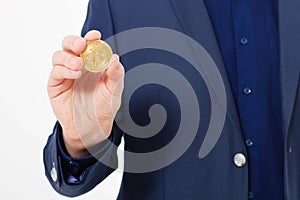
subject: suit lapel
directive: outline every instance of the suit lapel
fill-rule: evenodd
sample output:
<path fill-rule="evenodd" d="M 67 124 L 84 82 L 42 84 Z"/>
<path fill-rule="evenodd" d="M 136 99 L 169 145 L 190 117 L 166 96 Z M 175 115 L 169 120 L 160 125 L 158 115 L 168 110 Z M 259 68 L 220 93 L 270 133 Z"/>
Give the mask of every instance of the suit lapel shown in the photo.
<path fill-rule="evenodd" d="M 174 10 L 176 16 L 181 27 L 183 32 L 191 37 L 197 41 L 203 46 L 213 59 L 216 64 L 221 75 L 225 86 L 227 98 L 227 115 L 232 123 L 234 127 L 237 131 L 241 133 L 241 129 L 239 119 L 232 92 L 225 67 L 223 62 L 212 24 L 205 4 L 204 0 L 189 0 L 189 2 L 182 0 L 169 0 Z"/>
<path fill-rule="evenodd" d="M 287 135 L 289 127 L 290 122 L 292 117 L 293 110 L 299 78 L 300 64 L 300 38 L 299 40 L 300 32 L 300 16 L 299 12 L 300 8 L 300 0 L 278 0 L 279 4 L 279 24 L 280 46 L 280 61 L 281 83 L 282 103 L 282 107 L 283 129 L 285 135 Z"/>

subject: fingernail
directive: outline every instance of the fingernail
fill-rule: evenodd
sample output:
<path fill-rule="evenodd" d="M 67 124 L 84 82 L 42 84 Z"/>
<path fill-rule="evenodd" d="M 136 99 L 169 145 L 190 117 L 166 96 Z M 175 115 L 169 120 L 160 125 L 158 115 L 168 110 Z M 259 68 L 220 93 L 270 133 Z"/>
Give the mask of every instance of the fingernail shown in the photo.
<path fill-rule="evenodd" d="M 117 55 L 116 54 L 114 59 L 113 57 L 113 61 L 115 65 L 116 64 L 115 70 L 118 72 L 121 71 L 121 66 L 119 62 L 121 62 L 119 60 L 119 56 Z"/>
<path fill-rule="evenodd" d="M 115 54 L 113 54 L 111 59 L 111 63 L 119 62 L 119 56 Z"/>

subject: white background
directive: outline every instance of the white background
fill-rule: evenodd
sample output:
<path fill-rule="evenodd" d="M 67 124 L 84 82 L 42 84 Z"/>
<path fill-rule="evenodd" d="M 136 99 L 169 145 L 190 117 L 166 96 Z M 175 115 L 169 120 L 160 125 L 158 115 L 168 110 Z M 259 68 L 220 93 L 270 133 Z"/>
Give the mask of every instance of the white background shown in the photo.
<path fill-rule="evenodd" d="M 54 51 L 60 48 L 63 37 L 70 34 L 80 35 L 81 28 L 85 19 L 87 8 L 87 0 L 53 0 L 49 1 L 33 0 L 0 0 L 0 55 L 1 61 L 0 84 L 0 148 L 1 152 L 0 161 L 0 199 L 11 200 L 34 199 L 53 200 L 68 199 L 68 198 L 58 195 L 51 187 L 44 175 L 44 168 L 42 160 L 42 151 L 48 136 L 51 132 L 55 121 L 47 95 L 46 89 L 46 85 L 49 73 L 51 69 L 51 58 Z M 116 199 L 122 174 L 118 171 L 111 175 L 103 182 L 90 192 L 74 199 L 94 200 L 99 199 L 111 200 Z"/>

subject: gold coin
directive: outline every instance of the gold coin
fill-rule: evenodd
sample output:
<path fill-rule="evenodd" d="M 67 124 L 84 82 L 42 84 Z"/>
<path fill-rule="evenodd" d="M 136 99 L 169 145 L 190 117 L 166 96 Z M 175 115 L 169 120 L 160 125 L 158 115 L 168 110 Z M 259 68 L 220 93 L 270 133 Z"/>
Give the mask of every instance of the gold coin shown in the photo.
<path fill-rule="evenodd" d="M 91 72 L 97 73 L 106 70 L 109 65 L 110 61 L 112 57 L 112 50 L 110 46 L 105 42 L 101 40 L 93 40 L 95 41 L 91 41 L 87 42 L 87 46 L 85 50 L 80 54 L 80 56 L 83 60 L 85 69 Z"/>

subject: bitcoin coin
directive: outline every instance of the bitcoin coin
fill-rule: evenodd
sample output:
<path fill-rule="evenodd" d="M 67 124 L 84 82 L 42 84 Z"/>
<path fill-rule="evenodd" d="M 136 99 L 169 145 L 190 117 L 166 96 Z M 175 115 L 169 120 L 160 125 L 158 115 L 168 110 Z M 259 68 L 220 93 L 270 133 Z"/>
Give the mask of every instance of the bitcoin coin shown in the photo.
<path fill-rule="evenodd" d="M 101 40 L 93 40 L 95 41 L 91 41 L 87 42 L 87 46 L 86 48 L 80 55 L 84 62 L 84 66 L 86 70 L 96 73 L 104 71 L 109 65 L 110 61 L 112 57 L 112 50 L 109 45 L 105 42 Z"/>

